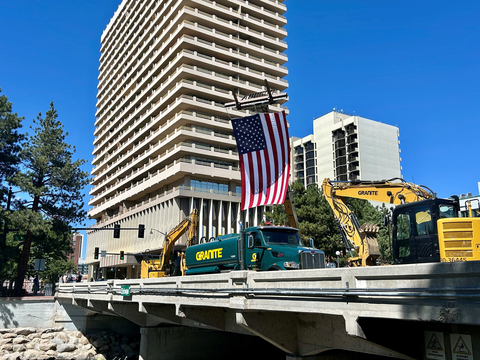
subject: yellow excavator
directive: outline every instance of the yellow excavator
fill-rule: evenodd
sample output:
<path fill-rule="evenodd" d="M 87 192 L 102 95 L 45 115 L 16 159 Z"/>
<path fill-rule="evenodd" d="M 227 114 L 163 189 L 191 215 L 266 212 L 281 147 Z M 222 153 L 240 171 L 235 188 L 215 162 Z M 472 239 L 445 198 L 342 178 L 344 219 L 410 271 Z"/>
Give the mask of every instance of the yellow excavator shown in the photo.
<path fill-rule="evenodd" d="M 400 178 L 395 178 L 390 180 L 374 181 L 333 181 L 329 179 L 324 180 L 322 186 L 324 196 L 332 209 L 341 229 L 342 237 L 348 250 L 354 249 L 358 255 L 349 259 L 354 266 L 368 266 L 375 265 L 380 254 L 377 240 L 378 226 L 374 225 L 360 225 L 355 215 L 349 208 L 345 202 L 346 197 L 382 202 L 397 205 L 393 211 L 391 220 L 392 228 L 392 252 L 395 263 L 447 262 L 480 260 L 480 218 L 458 218 L 459 208 L 459 198 L 453 195 L 451 199 L 440 199 L 427 187 L 407 182 Z"/>
<path fill-rule="evenodd" d="M 190 246 L 194 238 L 195 238 L 198 218 L 197 210 L 193 209 L 192 213 L 166 235 L 163 251 L 159 260 L 143 260 L 141 264 L 141 278 L 156 278 L 165 276 L 167 266 L 169 263 L 171 252 L 175 243 L 180 239 L 183 234 L 187 233 L 187 247 Z M 183 253 L 182 255 L 182 263 L 183 261 Z"/>

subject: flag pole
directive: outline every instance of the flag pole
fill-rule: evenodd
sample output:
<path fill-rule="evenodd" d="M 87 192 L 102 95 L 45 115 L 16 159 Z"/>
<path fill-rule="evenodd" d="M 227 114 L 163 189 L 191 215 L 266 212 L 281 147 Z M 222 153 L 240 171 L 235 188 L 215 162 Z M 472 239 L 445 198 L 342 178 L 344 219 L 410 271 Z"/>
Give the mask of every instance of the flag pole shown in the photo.
<path fill-rule="evenodd" d="M 238 239 L 238 245 L 237 243 L 238 248 L 239 260 L 238 258 L 240 265 L 240 270 L 246 270 L 244 258 L 245 256 L 245 230 L 246 224 L 245 220 L 246 216 L 246 210 L 241 210 L 240 218 L 241 216 L 240 225 L 240 235 Z"/>

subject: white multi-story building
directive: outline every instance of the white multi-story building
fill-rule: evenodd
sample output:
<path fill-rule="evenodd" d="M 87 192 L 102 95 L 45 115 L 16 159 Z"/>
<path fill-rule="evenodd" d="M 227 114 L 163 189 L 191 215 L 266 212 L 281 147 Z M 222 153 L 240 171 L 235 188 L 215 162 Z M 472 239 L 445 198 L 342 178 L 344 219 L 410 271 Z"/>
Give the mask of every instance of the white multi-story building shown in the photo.
<path fill-rule="evenodd" d="M 359 179 L 364 180 L 377 180 L 401 177 L 399 138 L 399 131 L 398 127 L 356 116 L 348 115 L 342 112 L 332 111 L 318 118 L 313 121 L 313 134 L 301 139 L 297 138 L 292 139 L 292 152 L 293 163 L 292 180 L 300 179 L 307 185 L 313 182 L 320 183 L 326 178 L 344 181 Z M 315 168 L 311 167 L 315 164 Z"/>
<path fill-rule="evenodd" d="M 115 255 L 93 260 L 94 247 L 113 253 L 134 254 L 148 249 L 158 253 L 163 246 L 163 233 L 167 233 L 195 208 L 199 211 L 199 238 L 238 231 L 240 180 L 237 149 L 229 117 L 243 117 L 249 111 L 225 110 L 223 104 L 233 100 L 232 89 L 239 95 L 265 90 L 264 79 L 268 79 L 271 88 L 282 92 L 288 85 L 284 78 L 287 74 L 285 52 L 287 48 L 283 0 L 154 0 L 123 0 L 102 35 L 94 142 L 91 198 L 89 216 L 97 222 L 88 233 L 87 263 L 114 271 L 112 267 L 119 266 L 120 276 L 136 276 L 138 260 L 128 254 L 122 262 Z M 112 229 L 116 223 L 121 226 L 120 238 L 114 240 L 112 231 L 98 229 Z M 144 237 L 139 239 L 136 229 L 141 223 L 146 229 Z M 250 219 L 254 224 L 261 215 L 252 211 Z M 270 111 L 282 111 L 281 105 L 270 106 Z M 118 275 L 102 273 L 109 277 Z"/>
<path fill-rule="evenodd" d="M 316 146 L 313 135 L 309 135 L 303 138 L 293 137 L 291 139 L 291 151 L 292 155 L 291 178 L 293 180 L 300 179 L 305 186 L 315 183 L 318 183 L 317 166 Z"/>
<path fill-rule="evenodd" d="M 466 217 L 470 216 L 469 207 L 470 207 L 472 211 L 472 215 L 475 217 L 480 217 L 480 195 L 478 195 L 475 196 L 471 193 L 468 193 L 464 194 L 460 194 L 459 200 L 460 206 L 461 215 L 462 217 Z M 478 182 L 478 190 L 479 194 L 480 194 L 480 182 Z"/>

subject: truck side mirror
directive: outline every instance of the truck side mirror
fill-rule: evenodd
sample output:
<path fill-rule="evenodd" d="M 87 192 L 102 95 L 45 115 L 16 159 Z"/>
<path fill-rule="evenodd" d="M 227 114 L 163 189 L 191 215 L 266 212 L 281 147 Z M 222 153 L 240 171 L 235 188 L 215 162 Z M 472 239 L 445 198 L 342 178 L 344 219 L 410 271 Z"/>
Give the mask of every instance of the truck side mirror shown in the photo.
<path fill-rule="evenodd" d="M 254 239 L 253 235 L 249 235 L 248 237 L 247 244 L 248 249 L 253 249 L 254 247 Z"/>
<path fill-rule="evenodd" d="M 315 248 L 314 243 L 314 242 L 313 238 L 310 238 L 309 241 L 309 247 L 311 248 Z"/>

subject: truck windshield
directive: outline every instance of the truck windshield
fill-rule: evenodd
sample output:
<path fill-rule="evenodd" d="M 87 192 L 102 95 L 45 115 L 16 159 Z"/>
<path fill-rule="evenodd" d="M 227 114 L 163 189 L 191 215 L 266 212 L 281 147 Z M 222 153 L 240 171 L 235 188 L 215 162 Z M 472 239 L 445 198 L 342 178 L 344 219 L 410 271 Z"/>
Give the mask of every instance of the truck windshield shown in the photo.
<path fill-rule="evenodd" d="M 261 230 L 266 244 L 269 245 L 287 245 L 300 246 L 302 245 L 297 231 L 285 231 L 285 229 L 277 230 L 279 231 L 273 230 Z"/>

